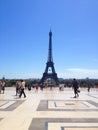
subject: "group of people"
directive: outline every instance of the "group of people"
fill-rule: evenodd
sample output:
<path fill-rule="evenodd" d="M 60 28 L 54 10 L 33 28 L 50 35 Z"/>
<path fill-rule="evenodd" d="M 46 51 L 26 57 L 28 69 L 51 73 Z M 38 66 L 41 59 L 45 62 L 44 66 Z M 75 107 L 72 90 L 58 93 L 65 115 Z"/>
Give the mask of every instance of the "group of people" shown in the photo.
<path fill-rule="evenodd" d="M 22 81 L 17 81 L 15 87 L 16 85 L 16 96 L 20 95 L 19 96 L 20 99 L 23 94 L 24 98 L 26 98 L 26 95 L 24 89 L 25 91 L 26 84 L 25 86 L 25 81 L 21 80 Z M 36 82 L 35 86 L 32 87 L 35 87 L 35 92 L 38 92 L 39 86 Z M 40 88 L 42 91 L 44 87 L 43 84 L 40 84 Z M 31 86 L 28 86 L 28 90 L 30 91 L 31 90 Z"/>
<path fill-rule="evenodd" d="M 79 97 L 80 89 L 79 91 L 79 86 L 77 80 L 74 78 L 72 82 L 71 87 L 73 88 L 75 96 L 73 97 L 75 98 Z M 65 85 L 63 84 L 59 84 L 59 89 L 60 91 L 64 91 L 64 89 Z"/>
<path fill-rule="evenodd" d="M 5 87 L 5 81 L 1 81 L 0 79 L 0 94 L 3 92 L 4 95 Z"/>
<path fill-rule="evenodd" d="M 26 98 L 26 95 L 24 91 L 25 87 L 25 81 L 21 80 L 22 81 L 17 81 L 16 84 L 16 97 L 18 94 L 20 99 L 23 94 L 24 98 Z M 76 79 L 73 79 L 72 86 L 72 87 L 74 91 L 75 96 L 73 97 L 75 98 L 79 97 L 80 90 L 79 89 L 78 83 Z M 39 85 L 37 84 L 35 85 L 36 93 L 38 91 Z M 40 86 L 41 91 L 42 90 L 43 90 L 44 87 L 42 83 Z M 62 89 L 60 87 L 61 87 L 63 86 L 60 86 L 59 89 L 61 90 Z M 1 84 L 1 83 L 0 82 L 0 84 Z"/>

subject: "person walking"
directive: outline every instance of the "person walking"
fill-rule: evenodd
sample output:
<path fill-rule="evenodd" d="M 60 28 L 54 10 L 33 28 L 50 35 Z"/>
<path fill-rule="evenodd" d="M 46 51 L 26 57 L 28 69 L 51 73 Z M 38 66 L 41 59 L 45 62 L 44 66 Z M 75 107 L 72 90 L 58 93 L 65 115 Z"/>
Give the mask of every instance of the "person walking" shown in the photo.
<path fill-rule="evenodd" d="M 5 81 L 2 81 L 2 90 L 4 95 L 5 89 L 5 83 L 6 85 Z"/>
<path fill-rule="evenodd" d="M 43 87 L 44 87 L 42 83 L 40 84 L 40 88 L 43 92 Z"/>
<path fill-rule="evenodd" d="M 38 92 L 39 85 L 38 87 L 38 85 L 37 82 L 35 86 L 36 92 Z"/>
<path fill-rule="evenodd" d="M 24 95 L 24 98 L 26 98 L 26 95 L 24 91 L 25 87 L 25 81 L 21 80 L 21 84 L 20 89 L 21 89 L 19 97 L 21 98 L 22 94 Z"/>
<path fill-rule="evenodd" d="M 78 83 L 76 79 L 73 79 L 72 86 L 73 87 L 75 96 L 73 97 L 75 98 L 79 97 L 78 91 L 79 93 L 78 87 L 79 89 L 78 84 Z"/>
<path fill-rule="evenodd" d="M 1 95 L 2 86 L 2 82 L 0 80 L 0 93 Z"/>
<path fill-rule="evenodd" d="M 19 81 L 17 81 L 15 87 L 16 85 L 16 97 L 17 95 L 18 94 L 20 93 L 20 87 L 21 85 Z"/>

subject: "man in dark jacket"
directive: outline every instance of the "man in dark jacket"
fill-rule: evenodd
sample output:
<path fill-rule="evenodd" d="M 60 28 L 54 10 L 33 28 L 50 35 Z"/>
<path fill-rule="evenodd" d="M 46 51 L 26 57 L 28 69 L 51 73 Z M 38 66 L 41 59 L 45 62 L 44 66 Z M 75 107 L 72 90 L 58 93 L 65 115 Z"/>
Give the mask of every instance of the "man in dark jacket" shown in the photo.
<path fill-rule="evenodd" d="M 78 83 L 76 79 L 73 79 L 72 88 L 73 86 L 75 96 L 74 97 L 74 98 L 79 97 L 78 91 L 79 92 L 78 90 L 79 86 L 78 88 Z"/>

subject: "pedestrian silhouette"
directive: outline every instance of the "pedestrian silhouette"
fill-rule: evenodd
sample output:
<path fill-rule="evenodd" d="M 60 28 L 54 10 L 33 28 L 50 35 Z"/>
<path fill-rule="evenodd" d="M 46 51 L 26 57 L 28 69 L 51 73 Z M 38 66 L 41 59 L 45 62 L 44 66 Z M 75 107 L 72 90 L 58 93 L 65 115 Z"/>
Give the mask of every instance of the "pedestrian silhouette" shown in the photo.
<path fill-rule="evenodd" d="M 73 97 L 75 98 L 79 97 L 79 94 L 77 94 L 81 91 L 78 90 L 79 86 L 78 88 L 78 83 L 76 79 L 73 79 L 72 85 L 74 92 L 75 96 Z"/>

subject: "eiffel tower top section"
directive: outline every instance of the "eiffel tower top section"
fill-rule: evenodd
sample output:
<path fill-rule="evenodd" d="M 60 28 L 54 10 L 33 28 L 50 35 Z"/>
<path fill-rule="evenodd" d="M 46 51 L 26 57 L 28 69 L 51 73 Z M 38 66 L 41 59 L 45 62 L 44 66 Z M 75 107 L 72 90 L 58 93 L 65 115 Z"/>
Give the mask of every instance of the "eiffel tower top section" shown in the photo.
<path fill-rule="evenodd" d="M 52 51 L 52 33 L 50 29 L 49 36 L 49 44 L 48 57 L 48 62 L 53 62 Z"/>

